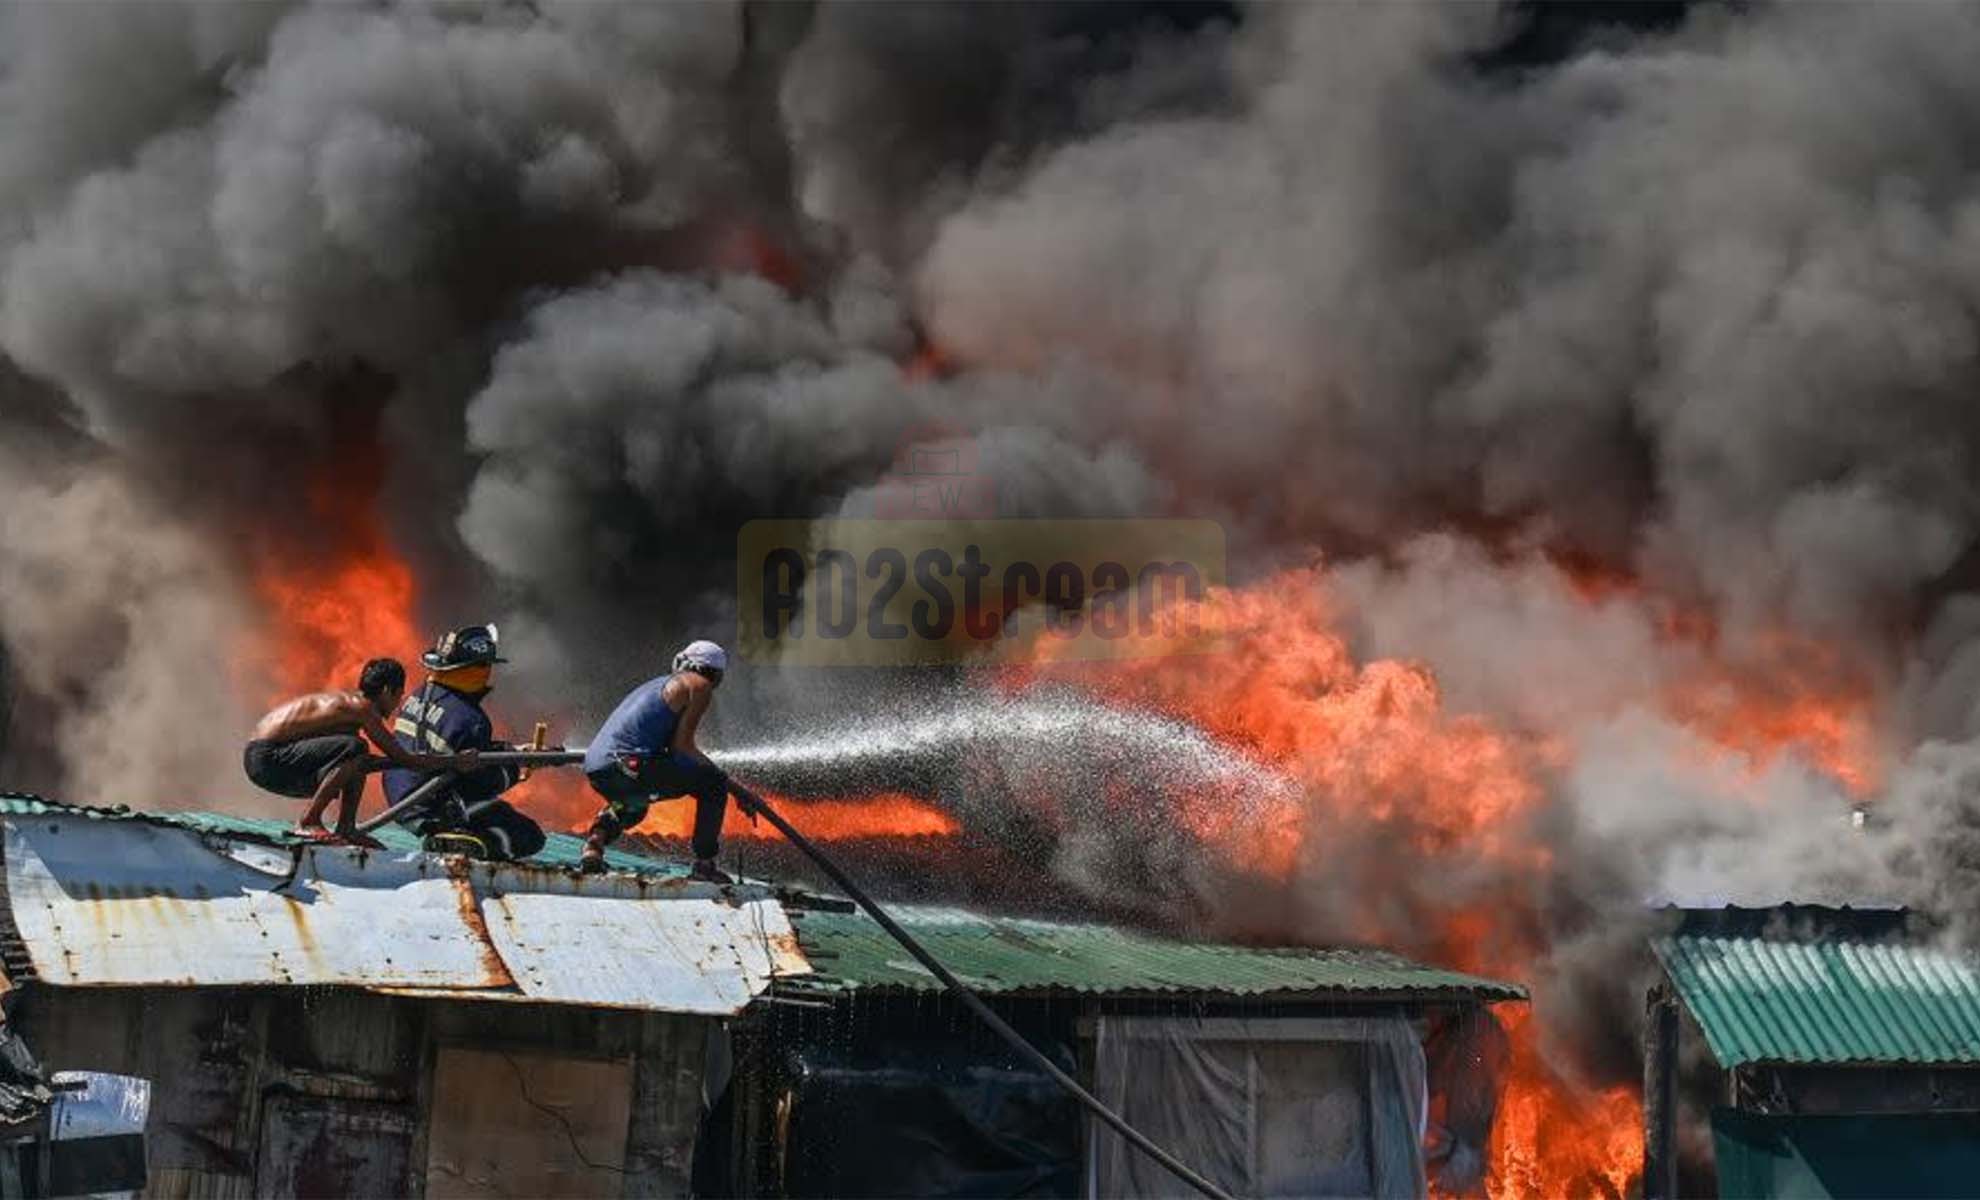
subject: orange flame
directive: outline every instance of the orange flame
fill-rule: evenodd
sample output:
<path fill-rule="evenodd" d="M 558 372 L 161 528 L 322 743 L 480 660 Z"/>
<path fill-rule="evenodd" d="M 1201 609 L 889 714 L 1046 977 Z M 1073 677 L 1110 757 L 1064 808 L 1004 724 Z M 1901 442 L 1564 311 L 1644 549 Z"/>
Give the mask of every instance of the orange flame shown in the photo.
<path fill-rule="evenodd" d="M 1592 1090 L 1567 1079 L 1550 1069 L 1538 1051 L 1532 1012 L 1522 1007 L 1502 1006 L 1501 1017 L 1511 1040 L 1512 1051 L 1504 1093 L 1492 1133 L 1490 1194 L 1499 1200 L 1550 1200 L 1557 1197 L 1624 1197 L 1642 1171 L 1642 1116 L 1639 1098 L 1629 1085 Z"/>
<path fill-rule="evenodd" d="M 902 793 L 876 793 L 844 798 L 794 798 L 766 792 L 762 794 L 808 836 L 823 841 L 876 837 L 943 837 L 957 835 L 962 827 L 953 815 L 920 798 Z M 574 768 L 539 770 L 517 793 L 518 802 L 547 825 L 580 834 L 587 831 L 603 802 Z M 691 835 L 694 813 L 692 800 L 656 802 L 631 833 L 684 839 Z M 724 822 L 724 840 L 774 838 L 781 836 L 767 824 L 751 823 L 732 808 Z"/>
<path fill-rule="evenodd" d="M 807 836 L 824 842 L 869 837 L 944 837 L 957 835 L 962 827 L 953 815 L 906 793 L 882 792 L 847 798 L 808 798 L 801 800 L 766 792 L 763 796 Z M 655 804 L 633 833 L 684 838 L 691 834 L 694 812 L 692 802 Z M 742 818 L 731 817 L 723 831 L 726 838 L 775 838 L 781 836 L 767 824 L 753 824 Z"/>
<path fill-rule="evenodd" d="M 1541 777 L 1568 758 L 1566 735 L 1551 731 L 1515 736 L 1479 719 L 1445 713 L 1434 677 L 1420 665 L 1398 662 L 1356 664 L 1339 632 L 1321 572 L 1315 568 L 1290 572 L 1245 591 L 1213 593 L 1196 614 L 1220 640 L 1221 653 L 1100 664 L 1050 664 L 1053 674 L 1175 713 L 1273 762 L 1301 782 L 1300 795 L 1237 818 L 1229 797 L 1188 797 L 1183 816 L 1193 831 L 1252 872 L 1283 880 L 1355 873 L 1373 886 L 1329 892 L 1346 936 L 1398 947 L 1469 972 L 1526 979 L 1546 950 L 1532 879 L 1548 871 L 1552 856 L 1535 822 L 1544 801 Z M 1712 621 L 1660 604 L 1657 629 L 1695 668 L 1651 702 L 1754 773 L 1791 752 L 1861 796 L 1876 786 L 1878 766 L 1871 729 L 1872 689 L 1827 648 L 1782 634 L 1745 647 L 1736 661 L 1723 654 Z M 1511 1055 L 1490 1155 L 1489 1193 L 1496 1197 L 1617 1196 L 1627 1195 L 1642 1168 L 1641 1107 L 1635 1084 L 1591 1087 L 1547 1062 L 1531 1010 L 1507 1013 Z M 1638 588 L 1626 575 L 1586 571 L 1565 576 L 1585 603 L 1601 604 Z M 1329 843 L 1356 845 L 1368 830 L 1381 830 L 1398 861 L 1378 866 L 1327 858 Z M 1435 871 L 1439 900 L 1399 899 L 1394 882 L 1405 871 Z M 1040 668 L 1015 673 L 1019 687 Z"/>
<path fill-rule="evenodd" d="M 1868 683 L 1850 674 L 1827 648 L 1783 637 L 1769 640 L 1762 663 L 1736 667 L 1716 662 L 1668 691 L 1664 702 L 1679 720 L 1758 771 L 1790 752 L 1840 782 L 1854 796 L 1865 797 L 1875 792 L 1883 772 L 1871 728 L 1872 693 Z"/>
<path fill-rule="evenodd" d="M 1420 665 L 1397 662 L 1356 663 L 1339 633 L 1319 569 L 1294 570 L 1246 591 L 1212 593 L 1198 615 L 1221 642 L 1218 655 L 1140 659 L 1104 665 L 1057 663 L 1051 671 L 1130 701 L 1172 711 L 1277 765 L 1301 785 L 1266 812 L 1235 816 L 1229 797 L 1186 797 L 1184 818 L 1196 832 L 1247 870 L 1281 880 L 1351 874 L 1368 885 L 1330 891 L 1342 937 L 1394 946 L 1463 970 L 1516 979 L 1527 976 L 1544 951 L 1536 895 L 1529 881 L 1549 869 L 1552 856 L 1535 823 L 1545 799 L 1539 773 L 1560 753 L 1557 744 L 1507 735 L 1483 720 L 1446 713 L 1435 679 Z M 1641 1169 L 1641 1107 L 1631 1086 L 1593 1090 L 1547 1066 L 1528 1011 L 1510 1013 L 1511 1059 L 1490 1155 L 1489 1192 L 1495 1196 L 1623 1195 Z M 1439 900 L 1408 899 L 1395 884 L 1398 872 L 1437 872 Z M 1398 862 L 1372 863 L 1339 847 L 1371 844 L 1370 837 L 1393 849 Z M 1018 672 L 1018 687 L 1036 672 Z"/>
<path fill-rule="evenodd" d="M 933 341 L 924 341 L 902 368 L 903 375 L 911 381 L 937 380 L 946 378 L 955 373 L 959 366 L 953 356 Z"/>
<path fill-rule="evenodd" d="M 381 549 L 340 562 L 309 564 L 284 572 L 271 571 L 255 581 L 270 610 L 270 645 L 273 658 L 273 699 L 308 690 L 354 687 L 363 663 L 373 657 L 392 655 L 404 662 L 416 656 L 420 641 L 410 617 L 415 597 L 411 570 L 388 552 Z"/>
<path fill-rule="evenodd" d="M 256 546 L 251 561 L 253 588 L 263 604 L 264 632 L 247 665 L 261 682 L 257 699 L 270 704 L 305 691 L 355 687 L 362 664 L 372 657 L 392 656 L 414 669 L 423 642 L 414 619 L 416 591 L 412 569 L 392 547 L 366 488 L 341 489 L 327 478 L 309 490 L 307 501 L 320 527 L 331 535 L 318 547 L 285 538 Z"/>
<path fill-rule="evenodd" d="M 1872 732 L 1873 685 L 1832 646 L 1782 631 L 1747 638 L 1733 658 L 1724 650 L 1719 625 L 1707 611 L 1648 596 L 1636 578 L 1614 568 L 1558 557 L 1554 562 L 1567 586 L 1586 604 L 1598 605 L 1623 596 L 1646 606 L 1666 642 L 1693 650 L 1699 662 L 1695 669 L 1663 690 L 1659 703 L 1669 714 L 1756 773 L 1786 754 L 1796 754 L 1861 798 L 1875 792 L 1884 769 Z"/>

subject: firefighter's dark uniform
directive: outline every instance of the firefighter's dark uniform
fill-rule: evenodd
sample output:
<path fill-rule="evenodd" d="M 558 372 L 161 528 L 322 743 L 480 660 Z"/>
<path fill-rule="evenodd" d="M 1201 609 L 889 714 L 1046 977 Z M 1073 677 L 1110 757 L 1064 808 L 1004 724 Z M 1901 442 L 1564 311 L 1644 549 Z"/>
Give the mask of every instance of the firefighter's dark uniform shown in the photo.
<path fill-rule="evenodd" d="M 545 846 L 545 835 L 538 824 L 502 800 L 481 806 L 517 783 L 520 769 L 510 766 L 484 766 L 440 787 L 416 808 L 396 817 L 397 822 L 421 835 L 464 830 L 481 838 L 493 858 L 518 859 L 533 855 Z M 409 749 L 439 754 L 511 748 L 494 740 L 492 723 L 476 698 L 430 680 L 404 702 L 392 728 L 398 742 Z M 431 775 L 404 768 L 391 768 L 385 773 L 383 783 L 389 801 L 395 805 Z"/>

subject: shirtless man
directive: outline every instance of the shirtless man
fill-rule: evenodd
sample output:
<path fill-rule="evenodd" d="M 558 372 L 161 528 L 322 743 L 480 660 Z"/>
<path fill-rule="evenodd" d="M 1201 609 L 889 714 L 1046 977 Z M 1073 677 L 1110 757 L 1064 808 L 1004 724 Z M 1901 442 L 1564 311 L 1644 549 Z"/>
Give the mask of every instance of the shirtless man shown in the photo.
<path fill-rule="evenodd" d="M 584 764 L 589 783 L 606 803 L 588 832 L 579 870 L 591 874 L 605 869 L 604 849 L 626 829 L 639 824 L 654 801 L 692 795 L 696 803 L 692 843 L 695 860 L 689 878 L 724 884 L 732 881 L 714 865 L 730 789 L 727 777 L 699 748 L 695 734 L 726 671 L 727 653 L 714 642 L 696 640 L 674 656 L 671 673 L 645 682 L 624 698 L 589 744 Z"/>
<path fill-rule="evenodd" d="M 421 771 L 472 769 L 474 755 L 432 755 L 404 748 L 382 723 L 403 699 L 407 674 L 395 659 L 379 658 L 364 664 L 357 690 L 314 693 L 294 698 L 268 713 L 258 723 L 243 755 L 246 776 L 260 788 L 289 797 L 311 799 L 311 804 L 298 823 L 297 832 L 309 837 L 381 848 L 381 844 L 356 830 L 368 755 L 367 738 L 390 762 Z M 333 797 L 342 797 L 335 832 L 326 831 L 321 818 Z"/>

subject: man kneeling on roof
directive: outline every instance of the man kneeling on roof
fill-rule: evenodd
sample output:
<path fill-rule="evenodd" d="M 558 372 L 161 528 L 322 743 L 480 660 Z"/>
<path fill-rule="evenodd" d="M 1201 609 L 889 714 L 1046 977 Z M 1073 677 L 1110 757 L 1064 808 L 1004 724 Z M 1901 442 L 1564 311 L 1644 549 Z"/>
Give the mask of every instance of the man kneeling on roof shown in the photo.
<path fill-rule="evenodd" d="M 407 768 L 424 771 L 471 769 L 474 757 L 429 754 L 400 745 L 383 724 L 403 698 L 407 673 L 396 659 L 377 658 L 363 665 L 356 690 L 312 693 L 292 699 L 269 712 L 258 723 L 244 751 L 244 769 L 249 779 L 263 789 L 281 795 L 312 800 L 295 831 L 305 836 L 381 848 L 380 843 L 356 831 L 368 757 L 367 740 L 389 760 Z M 334 834 L 325 829 L 321 818 L 333 798 L 341 798 Z"/>
<path fill-rule="evenodd" d="M 493 738 L 493 724 L 481 703 L 492 687 L 492 666 L 507 661 L 497 655 L 497 631 L 493 625 L 476 625 L 445 634 L 420 660 L 429 673 L 422 687 L 406 700 L 393 727 L 400 746 L 443 754 L 514 748 Z M 547 841 L 540 825 L 497 797 L 521 779 L 518 766 L 491 765 L 452 773 L 412 808 L 393 818 L 428 840 L 429 849 L 459 845 L 484 857 L 505 860 L 525 858 L 538 852 Z M 430 772 L 392 768 L 384 779 L 388 801 L 397 805 L 432 777 Z"/>
<path fill-rule="evenodd" d="M 692 843 L 695 859 L 690 878 L 725 884 L 733 881 L 714 865 L 730 787 L 727 776 L 700 751 L 695 735 L 726 670 L 726 652 L 716 643 L 697 639 L 673 658 L 671 673 L 644 682 L 623 699 L 591 741 L 583 761 L 588 781 L 607 803 L 589 829 L 579 870 L 590 873 L 604 870 L 604 848 L 627 828 L 640 824 L 653 801 L 692 796 L 696 805 Z"/>

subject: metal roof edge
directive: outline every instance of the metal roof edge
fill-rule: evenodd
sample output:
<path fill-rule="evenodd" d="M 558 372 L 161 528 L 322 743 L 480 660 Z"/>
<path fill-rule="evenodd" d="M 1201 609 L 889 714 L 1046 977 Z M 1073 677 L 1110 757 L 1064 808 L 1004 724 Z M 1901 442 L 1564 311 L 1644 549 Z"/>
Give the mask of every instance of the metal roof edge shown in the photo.
<path fill-rule="evenodd" d="M 988 994 L 1013 998 L 1060 995 L 1163 998 L 1196 995 L 1289 1000 L 1368 996 L 1371 1000 L 1464 997 L 1489 1003 L 1530 1001 L 1530 993 L 1523 985 L 1420 963 L 1387 949 L 1367 947 L 1265 946 L 1173 937 L 1113 924 L 982 914 L 951 906 L 904 905 L 888 909 L 895 919 L 968 984 Z M 810 992 L 923 994 L 940 989 L 939 981 L 909 961 L 877 924 L 865 916 L 793 914 L 792 925 L 815 973 L 800 985 Z M 888 956 L 876 961 L 876 946 Z"/>
<path fill-rule="evenodd" d="M 1830 1065 L 1980 1066 L 1980 958 L 1951 951 L 1924 937 L 1859 934 L 1844 928 L 1831 934 L 1805 930 L 1759 933 L 1675 930 L 1650 940 L 1651 951 L 1721 1068 L 1758 1064 L 1790 1066 Z"/>

